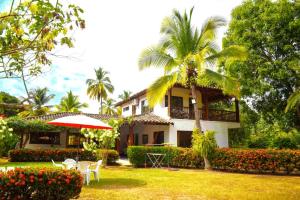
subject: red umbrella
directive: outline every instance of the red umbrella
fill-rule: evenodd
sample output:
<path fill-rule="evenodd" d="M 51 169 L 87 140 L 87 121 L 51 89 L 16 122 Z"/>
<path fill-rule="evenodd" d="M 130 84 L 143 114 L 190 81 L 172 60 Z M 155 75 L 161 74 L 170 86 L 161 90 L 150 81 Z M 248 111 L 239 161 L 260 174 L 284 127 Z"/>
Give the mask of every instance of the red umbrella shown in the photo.
<path fill-rule="evenodd" d="M 68 116 L 56 119 L 52 121 L 46 122 L 49 124 L 59 126 L 63 126 L 77 128 L 81 129 L 82 128 L 101 129 L 111 130 L 113 128 L 100 120 L 95 119 L 84 115 L 75 115 L 73 116 Z M 78 143 L 78 149 L 79 147 L 80 140 Z M 77 160 L 78 158 L 78 153 L 77 155 Z"/>

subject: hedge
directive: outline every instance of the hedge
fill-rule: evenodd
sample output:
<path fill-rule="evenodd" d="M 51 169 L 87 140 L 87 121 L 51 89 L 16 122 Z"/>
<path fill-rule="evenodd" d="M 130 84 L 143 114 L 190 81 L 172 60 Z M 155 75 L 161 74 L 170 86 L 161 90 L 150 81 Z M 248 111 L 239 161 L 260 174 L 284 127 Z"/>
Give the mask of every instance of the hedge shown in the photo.
<path fill-rule="evenodd" d="M 31 168 L 17 168 L 14 170 L 8 171 L 8 173 L 0 172 L 0 199 L 19 199 L 23 200 L 32 199 L 55 200 L 66 200 L 76 198 L 78 198 L 82 188 L 83 184 L 83 179 L 79 172 L 72 170 L 45 169 Z"/>
<path fill-rule="evenodd" d="M 75 159 L 77 156 L 77 152 L 80 160 L 96 161 L 96 155 L 93 153 L 89 151 L 85 151 L 76 149 L 39 149 L 35 150 L 27 149 L 17 149 L 15 150 L 11 150 L 9 153 L 10 162 L 48 162 L 52 159 L 55 161 L 63 161 L 67 158 L 71 158 Z"/>
<path fill-rule="evenodd" d="M 71 158 L 75 159 L 77 157 L 77 153 L 78 151 L 79 161 L 84 160 L 91 161 L 95 161 L 101 159 L 101 152 L 106 150 L 98 150 L 97 153 L 93 153 L 89 151 L 85 151 L 76 149 L 39 149 L 35 150 L 27 149 L 18 149 L 16 150 L 11 150 L 9 153 L 9 157 L 11 162 L 48 162 L 52 159 L 55 161 L 63 161 L 67 158 Z M 116 163 L 116 162 L 119 158 L 119 154 L 117 151 L 113 150 L 107 150 L 108 153 L 108 164 L 112 165 Z"/>
<path fill-rule="evenodd" d="M 260 173 L 295 174 L 300 175 L 300 150 L 274 150 L 260 149 L 256 150 L 244 149 L 233 149 L 223 148 L 221 149 L 216 149 L 215 153 L 210 158 L 211 164 L 214 169 L 220 170 L 241 172 Z M 147 166 L 151 166 L 146 156 L 146 153 L 165 153 L 166 157 L 163 163 L 164 167 L 169 163 L 171 167 L 190 168 L 198 168 L 202 169 L 204 165 L 203 159 L 190 148 L 168 147 L 154 147 L 134 146 L 130 146 L 127 153 L 130 162 L 136 167 L 140 167 L 145 165 L 145 158 Z"/>

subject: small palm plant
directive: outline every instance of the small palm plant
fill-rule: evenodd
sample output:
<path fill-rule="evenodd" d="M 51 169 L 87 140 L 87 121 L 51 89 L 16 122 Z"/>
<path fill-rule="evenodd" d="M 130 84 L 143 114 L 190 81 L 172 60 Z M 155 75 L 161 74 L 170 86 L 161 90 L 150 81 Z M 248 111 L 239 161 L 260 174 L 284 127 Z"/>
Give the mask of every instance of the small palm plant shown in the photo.
<path fill-rule="evenodd" d="M 103 103 L 103 114 L 111 115 L 115 115 L 116 113 L 115 105 L 113 104 L 115 104 L 115 100 L 110 98 L 107 98 Z"/>
<path fill-rule="evenodd" d="M 211 166 L 209 161 L 208 158 L 214 151 L 216 147 L 217 149 L 217 144 L 214 136 L 216 132 L 212 131 L 205 131 L 205 133 L 204 134 L 200 134 L 199 131 L 199 129 L 194 129 L 193 134 L 192 147 L 194 151 L 204 158 L 205 165 L 205 169 L 211 169 Z"/>

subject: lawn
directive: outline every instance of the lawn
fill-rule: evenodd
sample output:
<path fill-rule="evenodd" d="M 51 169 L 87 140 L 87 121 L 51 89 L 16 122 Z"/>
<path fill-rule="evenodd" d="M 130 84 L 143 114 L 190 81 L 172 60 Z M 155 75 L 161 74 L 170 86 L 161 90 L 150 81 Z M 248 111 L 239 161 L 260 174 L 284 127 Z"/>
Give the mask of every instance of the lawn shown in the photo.
<path fill-rule="evenodd" d="M 127 167 L 109 167 L 105 169 L 101 169 L 101 179 L 100 183 L 92 181 L 91 185 L 83 187 L 80 199 L 170 199 L 180 199 L 184 200 L 191 199 L 277 199 L 299 199 L 300 193 L 300 177 L 277 176 L 263 175 L 254 175 L 227 173 L 211 171 L 193 170 L 182 169 L 178 171 L 169 171 L 165 169 L 138 169 Z M 51 166 L 51 163 L 11 163 L 0 161 L 0 167 L 7 166 Z"/>

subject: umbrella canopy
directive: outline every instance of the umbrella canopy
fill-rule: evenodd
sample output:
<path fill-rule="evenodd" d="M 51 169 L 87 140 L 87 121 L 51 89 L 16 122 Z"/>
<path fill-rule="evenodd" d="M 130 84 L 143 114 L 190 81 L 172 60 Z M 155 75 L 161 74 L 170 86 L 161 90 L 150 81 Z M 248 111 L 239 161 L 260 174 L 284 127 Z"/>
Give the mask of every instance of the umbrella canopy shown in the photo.
<path fill-rule="evenodd" d="M 46 122 L 49 124 L 59 126 L 63 126 L 77 128 L 82 128 L 101 129 L 105 129 L 110 130 L 113 128 L 100 120 L 95 119 L 84 115 L 75 115 L 73 116 L 68 116 L 56 119 L 52 121 Z"/>

